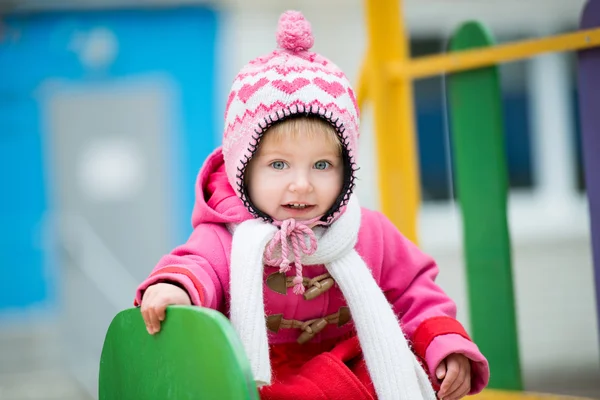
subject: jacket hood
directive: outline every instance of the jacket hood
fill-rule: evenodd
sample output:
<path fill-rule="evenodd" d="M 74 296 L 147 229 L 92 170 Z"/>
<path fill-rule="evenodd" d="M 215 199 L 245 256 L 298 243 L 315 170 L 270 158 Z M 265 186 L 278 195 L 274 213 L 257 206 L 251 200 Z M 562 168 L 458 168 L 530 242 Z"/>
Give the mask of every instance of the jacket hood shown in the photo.
<path fill-rule="evenodd" d="M 192 217 L 192 225 L 195 229 L 199 224 L 206 223 L 216 223 L 221 224 L 236 223 L 240 223 L 246 220 L 254 218 L 243 204 L 242 200 L 238 197 L 228 181 L 221 147 L 219 147 L 213 153 L 209 155 L 199 173 L 197 178 L 195 192 L 195 202 Z"/>

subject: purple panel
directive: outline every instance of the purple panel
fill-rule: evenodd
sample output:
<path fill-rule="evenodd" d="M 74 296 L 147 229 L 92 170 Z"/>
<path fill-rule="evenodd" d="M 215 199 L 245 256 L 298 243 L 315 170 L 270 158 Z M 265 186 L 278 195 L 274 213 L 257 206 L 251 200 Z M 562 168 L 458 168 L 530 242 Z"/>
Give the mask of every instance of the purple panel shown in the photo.
<path fill-rule="evenodd" d="M 600 48 L 579 51 L 578 79 L 583 151 L 586 185 L 590 210 L 592 247 L 594 263 L 597 311 L 600 312 L 600 111 Z M 600 27 L 600 0 L 588 0 L 582 15 L 581 28 L 586 29 Z"/>

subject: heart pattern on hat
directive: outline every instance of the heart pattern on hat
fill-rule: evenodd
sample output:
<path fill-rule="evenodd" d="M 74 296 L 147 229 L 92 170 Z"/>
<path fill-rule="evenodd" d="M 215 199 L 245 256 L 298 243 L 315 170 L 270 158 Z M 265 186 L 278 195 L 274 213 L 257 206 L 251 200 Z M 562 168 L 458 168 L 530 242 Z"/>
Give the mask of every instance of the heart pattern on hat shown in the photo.
<path fill-rule="evenodd" d="M 345 88 L 340 83 L 336 81 L 330 82 L 324 80 L 324 79 L 318 77 L 313 79 L 313 83 L 319 87 L 322 90 L 329 94 L 333 97 L 336 98 L 346 92 Z"/>
<path fill-rule="evenodd" d="M 238 96 L 240 100 L 245 104 L 248 100 L 250 98 L 261 88 L 266 85 L 269 81 L 267 78 L 263 77 L 253 84 L 245 84 L 238 92 Z"/>
<path fill-rule="evenodd" d="M 296 78 L 291 82 L 283 80 L 273 80 L 272 85 L 276 88 L 289 95 L 290 95 L 311 83 L 308 79 L 304 78 Z"/>

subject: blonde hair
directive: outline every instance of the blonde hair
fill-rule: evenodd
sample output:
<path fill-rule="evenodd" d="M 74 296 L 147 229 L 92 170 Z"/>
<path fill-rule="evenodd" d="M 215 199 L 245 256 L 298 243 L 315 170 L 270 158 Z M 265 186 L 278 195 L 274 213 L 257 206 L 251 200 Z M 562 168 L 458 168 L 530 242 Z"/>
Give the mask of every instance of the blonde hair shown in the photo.
<path fill-rule="evenodd" d="M 340 155 L 342 154 L 342 145 L 334 127 L 326 121 L 318 117 L 311 116 L 288 119 L 272 126 L 266 133 L 265 137 L 277 144 L 290 138 L 296 139 L 301 134 L 303 139 L 310 140 L 318 136 L 325 135 L 328 144 L 336 147 Z"/>

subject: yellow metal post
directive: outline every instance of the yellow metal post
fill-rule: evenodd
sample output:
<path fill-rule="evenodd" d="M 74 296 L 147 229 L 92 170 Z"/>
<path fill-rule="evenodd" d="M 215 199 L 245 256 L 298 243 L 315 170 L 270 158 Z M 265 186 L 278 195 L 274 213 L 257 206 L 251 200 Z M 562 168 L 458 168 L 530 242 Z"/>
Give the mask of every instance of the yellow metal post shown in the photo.
<path fill-rule="evenodd" d="M 369 50 L 368 68 L 369 78 L 368 95 L 373 105 L 379 178 L 378 180 L 382 212 L 411 240 L 417 242 L 417 213 L 420 200 L 419 180 L 414 118 L 412 79 L 406 75 L 393 77 L 389 72 L 391 64 L 400 65 L 409 61 L 409 45 L 405 32 L 403 19 L 401 13 L 402 5 L 400 0 L 366 0 L 367 25 L 369 36 L 368 46 Z"/>
<path fill-rule="evenodd" d="M 362 65 L 359 73 L 359 77 L 357 87 L 357 92 L 356 97 L 358 106 L 362 113 L 365 104 L 369 95 L 368 90 L 368 81 L 370 77 L 369 71 L 369 67 L 370 59 L 369 52 L 367 51 Z"/>

